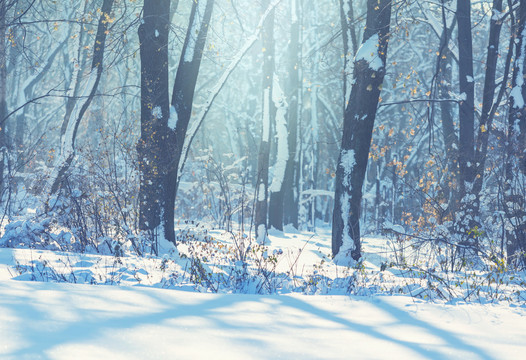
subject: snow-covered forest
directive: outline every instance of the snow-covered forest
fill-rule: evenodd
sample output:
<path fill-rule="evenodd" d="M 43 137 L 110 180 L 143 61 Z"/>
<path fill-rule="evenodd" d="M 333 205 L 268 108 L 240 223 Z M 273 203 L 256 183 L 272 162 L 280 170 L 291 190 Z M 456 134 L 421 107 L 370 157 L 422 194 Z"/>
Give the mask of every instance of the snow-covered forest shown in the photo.
<path fill-rule="evenodd" d="M 0 358 L 111 358 L 350 358 L 461 358 L 476 359 L 519 358 L 526 349 L 526 33 L 526 0 L 66 0 L 0 0 Z"/>

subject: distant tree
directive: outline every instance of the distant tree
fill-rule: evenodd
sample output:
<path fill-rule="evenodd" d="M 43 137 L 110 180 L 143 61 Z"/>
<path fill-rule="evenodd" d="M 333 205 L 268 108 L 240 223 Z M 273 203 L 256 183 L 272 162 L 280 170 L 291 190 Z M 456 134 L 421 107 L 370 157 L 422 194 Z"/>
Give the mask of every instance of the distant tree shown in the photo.
<path fill-rule="evenodd" d="M 274 18 L 275 10 L 273 9 L 266 20 L 262 33 L 263 76 L 262 87 L 262 136 L 259 149 L 258 157 L 255 214 L 254 221 L 257 241 L 263 243 L 267 235 L 268 193 L 270 144 L 271 138 L 271 127 L 275 114 L 275 109 L 272 100 L 272 90 L 275 67 L 274 40 Z M 264 0 L 262 4 L 264 10 L 269 6 L 270 0 Z"/>
<path fill-rule="evenodd" d="M 91 62 L 91 66 L 86 79 L 82 79 L 81 67 L 79 63 L 74 77 L 76 82 L 69 96 L 61 133 L 60 156 L 58 157 L 49 180 L 49 186 L 47 190 L 48 195 L 55 194 L 59 189 L 66 173 L 69 169 L 75 157 L 76 153 L 75 143 L 79 126 L 95 96 L 102 76 L 105 47 L 109 27 L 111 23 L 111 12 L 114 4 L 114 0 L 103 0 L 95 38 L 92 47 L 93 50 Z M 80 33 L 79 35 L 79 49 L 81 48 Z M 84 96 L 79 99 L 78 94 L 82 94 Z M 83 31 L 82 24 L 80 32 Z"/>
<path fill-rule="evenodd" d="M 471 192 L 475 197 L 475 201 L 471 201 L 471 208 L 474 218 L 480 217 L 481 201 L 481 193 L 486 176 L 486 168 L 490 134 L 491 136 L 496 112 L 501 102 L 507 86 L 509 78 L 511 59 L 513 52 L 513 43 L 514 35 L 510 36 L 503 76 L 501 82 L 500 89 L 497 88 L 497 72 L 498 68 L 497 64 L 498 60 L 501 55 L 500 46 L 500 36 L 503 23 L 503 0 L 494 0 L 492 7 L 492 14 L 500 14 L 500 16 L 492 16 L 490 20 L 489 36 L 486 59 L 485 78 L 482 96 L 482 109 L 480 118 L 476 132 L 474 176 L 473 185 Z"/>
<path fill-rule="evenodd" d="M 335 257 L 339 252 L 344 259 L 351 257 L 357 261 L 361 256 L 360 225 L 360 217 L 362 194 L 362 188 L 366 171 L 373 128 L 385 72 L 391 13 L 391 0 L 368 0 L 367 5 L 367 13 L 366 26 L 362 44 L 355 57 L 353 72 L 353 83 L 349 100 L 344 117 L 344 124 L 341 151 L 339 156 L 336 174 L 335 193 L 335 202 L 333 216 L 332 243 L 332 253 Z"/>
<path fill-rule="evenodd" d="M 473 185 L 475 171 L 475 107 L 474 103 L 475 95 L 475 84 L 473 66 L 473 56 L 471 12 L 471 0 L 457 1 L 456 13 L 458 28 L 458 40 L 459 54 L 458 58 L 459 70 L 458 74 L 459 78 L 459 90 L 461 99 L 459 105 L 459 187 L 456 199 L 462 203 L 456 206 L 456 211 L 461 217 L 461 223 L 458 224 L 461 233 L 466 233 L 474 226 L 473 215 L 469 208 L 469 201 L 466 195 L 471 192 Z"/>
<path fill-rule="evenodd" d="M 4 175 L 4 165 L 7 153 L 7 147 L 5 127 L 7 114 L 7 85 L 6 81 L 7 73 L 6 71 L 7 67 L 6 40 L 7 36 L 7 23 L 6 19 L 8 6 L 8 1 L 4 0 L 0 0 L 0 120 L 1 118 L 0 127 L 0 195 L 3 191 Z"/>
<path fill-rule="evenodd" d="M 288 113 L 288 157 L 283 185 L 283 220 L 284 224 L 291 224 L 298 229 L 298 207 L 299 187 L 297 182 L 299 175 L 299 166 L 297 156 L 297 146 L 299 111 L 299 102 L 301 95 L 301 85 L 299 77 L 301 64 L 300 23 L 300 18 L 302 15 L 302 0 L 292 0 L 291 7 L 291 35 L 287 57 L 288 57 L 288 62 L 286 94 L 289 105 Z"/>

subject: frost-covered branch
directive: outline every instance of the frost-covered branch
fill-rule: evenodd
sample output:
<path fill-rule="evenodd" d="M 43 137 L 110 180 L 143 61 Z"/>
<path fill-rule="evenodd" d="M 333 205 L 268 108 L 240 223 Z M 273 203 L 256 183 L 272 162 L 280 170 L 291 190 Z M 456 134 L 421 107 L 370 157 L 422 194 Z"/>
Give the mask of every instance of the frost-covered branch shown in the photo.
<path fill-rule="evenodd" d="M 262 16 L 253 34 L 248 38 L 243 46 L 237 53 L 216 84 L 209 92 L 208 98 L 202 108 L 196 119 L 192 124 L 188 131 L 183 147 L 182 154 L 182 160 L 179 164 L 178 175 L 178 182 L 181 177 L 187 158 L 189 149 L 192 142 L 204 119 L 208 113 L 215 99 L 224 86 L 230 76 L 248 51 L 254 44 L 257 40 L 262 30 L 265 21 L 271 12 L 282 0 L 273 0 L 272 2 Z"/>

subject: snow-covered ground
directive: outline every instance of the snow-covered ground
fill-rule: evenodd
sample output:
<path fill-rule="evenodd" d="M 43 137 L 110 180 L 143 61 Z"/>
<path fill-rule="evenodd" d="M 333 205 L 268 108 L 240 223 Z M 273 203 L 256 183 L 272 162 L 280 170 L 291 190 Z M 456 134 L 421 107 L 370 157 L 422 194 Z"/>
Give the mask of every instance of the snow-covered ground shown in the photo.
<path fill-rule="evenodd" d="M 169 264 L 161 258 L 141 258 L 126 256 L 119 259 L 97 255 L 80 255 L 28 249 L 0 249 L 0 359 L 332 359 L 521 359 L 526 352 L 526 306 L 507 301 L 494 302 L 428 301 L 405 295 L 386 296 L 379 293 L 370 296 L 338 295 L 341 289 L 332 291 L 320 286 L 313 287 L 312 296 L 305 286 L 305 279 L 315 279 L 313 272 L 322 272 L 327 279 L 335 279 L 334 273 L 343 271 L 328 260 L 330 240 L 329 232 L 322 229 L 318 234 L 294 233 L 273 233 L 270 238 L 271 244 L 264 259 L 275 255 L 278 272 L 293 269 L 291 274 L 298 282 L 298 288 L 277 283 L 278 295 L 257 295 L 233 293 L 226 290 L 218 293 L 202 292 L 206 288 L 190 284 L 190 278 L 182 275 L 179 280 L 170 282 L 166 280 L 175 276 L 168 271 L 184 273 L 189 260 L 182 259 Z M 367 238 L 365 270 L 377 270 L 379 263 L 386 260 L 386 240 Z M 219 256 L 214 267 L 210 248 L 205 246 L 209 269 L 221 272 Z M 227 238 L 219 232 L 210 232 L 218 244 L 227 244 Z M 397 272 L 389 269 L 382 272 L 385 280 L 395 276 Z M 39 278 L 50 282 L 26 281 L 45 271 L 46 276 Z M 181 254 L 189 251 L 190 244 L 180 244 Z M 89 285 L 95 283 L 118 284 L 122 286 Z M 271 261 L 263 264 L 268 267 L 276 262 Z M 58 283 L 57 280 L 77 283 Z M 216 245 L 220 250 L 227 245 Z M 26 267 L 33 264 L 32 272 Z"/>
<path fill-rule="evenodd" d="M 119 287 L 30 282 L 3 280 L 0 285 L 0 359 L 273 359 L 277 358 L 290 359 L 447 359 L 521 359 L 526 351 L 526 310 L 505 305 L 449 305 L 426 303 L 403 296 L 361 297 L 288 295 L 272 296 L 219 294 L 210 294 L 139 287 Z"/>

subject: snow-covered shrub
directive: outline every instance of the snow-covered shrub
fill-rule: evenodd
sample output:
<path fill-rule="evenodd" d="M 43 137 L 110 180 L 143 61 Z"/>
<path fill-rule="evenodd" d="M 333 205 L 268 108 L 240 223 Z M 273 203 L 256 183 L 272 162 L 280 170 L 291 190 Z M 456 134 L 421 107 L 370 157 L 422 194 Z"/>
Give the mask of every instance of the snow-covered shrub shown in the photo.
<path fill-rule="evenodd" d="M 176 216 L 186 219 L 197 219 L 201 221 L 214 223 L 216 227 L 229 231 L 233 230 L 233 222 L 240 224 L 249 222 L 252 212 L 253 196 L 254 190 L 249 186 L 248 173 L 244 165 L 247 160 L 245 156 L 235 160 L 232 154 L 224 154 L 224 162 L 216 159 L 212 155 L 211 149 L 205 149 L 187 165 L 189 169 L 185 170 L 178 191 L 176 202 Z"/>
<path fill-rule="evenodd" d="M 0 246 L 18 248 L 28 248 L 54 250 L 63 250 L 70 249 L 76 242 L 75 237 L 69 232 L 65 231 L 53 232 L 50 219 L 45 219 L 39 222 L 28 220 L 15 221 L 10 223 L 5 226 L 4 234 L 0 239 Z"/>
<path fill-rule="evenodd" d="M 79 247 L 78 251 L 85 252 L 108 254 L 121 254 L 129 249 L 141 253 L 139 245 L 136 241 L 139 234 L 137 227 L 138 221 L 138 206 L 137 202 L 139 185 L 138 176 L 135 166 L 134 151 L 123 144 L 116 141 L 115 134 L 108 134 L 101 132 L 98 136 L 104 137 L 100 148 L 85 147 L 64 177 L 59 192 L 50 199 L 47 204 L 47 215 L 60 226 L 70 230 L 77 240 Z"/>

